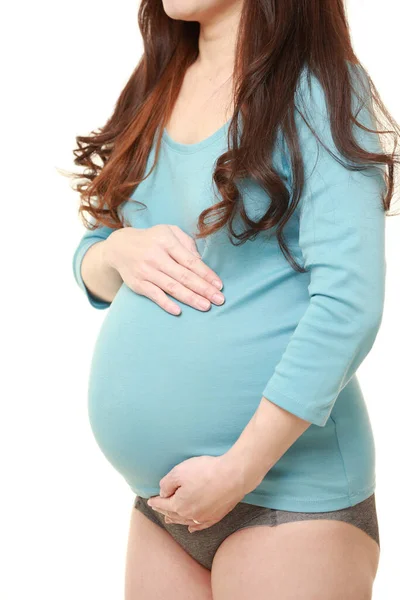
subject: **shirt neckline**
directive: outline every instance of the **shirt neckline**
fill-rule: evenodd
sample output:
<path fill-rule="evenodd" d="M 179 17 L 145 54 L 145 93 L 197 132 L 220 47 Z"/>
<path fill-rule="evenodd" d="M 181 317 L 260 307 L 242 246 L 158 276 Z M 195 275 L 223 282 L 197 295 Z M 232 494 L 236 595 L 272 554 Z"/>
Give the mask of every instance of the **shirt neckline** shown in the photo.
<path fill-rule="evenodd" d="M 173 149 L 179 152 L 184 153 L 194 153 L 205 148 L 219 139 L 226 133 L 232 120 L 232 116 L 231 118 L 209 136 L 198 142 L 188 144 L 179 142 L 173 139 L 164 127 L 162 134 L 162 140 L 169 146 Z"/>

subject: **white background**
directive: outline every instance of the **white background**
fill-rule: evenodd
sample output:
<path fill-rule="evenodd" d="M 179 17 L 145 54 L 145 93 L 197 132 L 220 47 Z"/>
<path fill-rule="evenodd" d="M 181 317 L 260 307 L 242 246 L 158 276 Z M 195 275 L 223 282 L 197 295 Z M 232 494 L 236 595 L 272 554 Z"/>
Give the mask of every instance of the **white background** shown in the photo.
<path fill-rule="evenodd" d="M 67 180 L 56 169 L 74 169 L 72 152 L 77 134 L 84 134 L 104 124 L 141 53 L 141 40 L 137 26 L 137 1 L 118 0 L 112 4 L 95 0 L 70 0 L 64 3 L 41 1 L 8 3 L 1 21 L 2 91 L 2 134 L 1 321 L 2 358 L 1 397 L 1 474 L 0 537 L 2 550 L 0 589 L 1 600 L 20 600 L 30 597 L 52 600 L 122 599 L 125 555 L 132 495 L 121 476 L 112 469 L 97 447 L 88 424 L 86 398 L 88 371 L 95 338 L 106 312 L 92 309 L 73 280 L 71 263 L 73 251 L 84 230 L 77 216 L 78 198 Z M 399 297 L 400 217 L 387 217 L 387 287 L 384 318 L 373 349 L 358 371 L 374 430 L 377 456 L 377 505 L 379 513 L 382 551 L 374 598 L 380 600 L 399 597 L 398 550 L 400 523 L 398 476 L 399 441 L 398 420 L 399 386 L 397 349 L 400 332 Z M 398 54 L 399 9 L 396 0 L 352 0 L 348 6 L 355 51 L 370 73 L 390 111 L 400 121 Z"/>

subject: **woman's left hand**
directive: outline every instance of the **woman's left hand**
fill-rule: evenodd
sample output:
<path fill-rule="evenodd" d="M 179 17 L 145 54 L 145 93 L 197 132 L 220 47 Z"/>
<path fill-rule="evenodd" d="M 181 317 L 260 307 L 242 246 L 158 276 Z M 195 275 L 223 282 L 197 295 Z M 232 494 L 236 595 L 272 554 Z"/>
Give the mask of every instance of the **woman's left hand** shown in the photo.
<path fill-rule="evenodd" d="M 205 529 L 217 523 L 241 501 L 245 494 L 244 478 L 239 464 L 233 464 L 231 456 L 223 455 L 217 457 L 205 455 L 188 459 L 175 466 L 160 482 L 160 495 L 149 498 L 148 505 L 166 516 L 166 522 L 178 523 L 188 525 L 190 532 Z M 201 523 L 195 524 L 194 519 Z"/>

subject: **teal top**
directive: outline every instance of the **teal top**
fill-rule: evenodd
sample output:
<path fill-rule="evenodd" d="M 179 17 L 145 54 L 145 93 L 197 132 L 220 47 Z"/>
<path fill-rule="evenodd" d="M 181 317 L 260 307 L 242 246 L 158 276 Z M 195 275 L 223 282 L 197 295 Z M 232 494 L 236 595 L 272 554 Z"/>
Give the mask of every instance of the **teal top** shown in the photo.
<path fill-rule="evenodd" d="M 145 296 L 139 295 L 123 283 L 111 304 L 94 297 L 84 285 L 79 267 L 89 246 L 106 238 L 112 230 L 104 226 L 84 233 L 73 255 L 74 277 L 93 307 L 107 310 L 92 355 L 88 388 L 88 415 L 95 439 L 107 459 L 124 478 L 134 493 L 147 498 L 159 494 L 159 480 L 181 461 L 194 456 L 223 454 L 234 444 L 263 398 L 312 423 L 271 469 L 260 484 L 243 498 L 243 502 L 284 510 L 314 512 L 336 510 L 356 504 L 371 495 L 375 488 L 375 458 L 373 432 L 356 370 L 371 349 L 381 323 L 385 288 L 385 214 L 380 200 L 385 184 L 382 168 L 374 166 L 364 172 L 348 170 L 321 145 L 296 111 L 296 120 L 305 167 L 305 185 L 301 200 L 285 229 L 286 239 L 296 260 L 306 268 L 305 274 L 294 270 L 283 255 L 271 230 L 237 247 L 231 244 L 224 229 L 196 243 L 203 260 L 222 278 L 225 303 L 202 312 L 176 300 L 183 312 L 178 316 L 171 315 Z M 217 202 L 211 176 L 215 161 L 226 149 L 229 121 L 211 135 L 196 144 L 178 143 L 163 129 L 161 150 L 156 168 L 147 180 L 141 182 L 131 197 L 146 204 L 146 210 L 128 200 L 120 208 L 127 225 L 143 229 L 159 224 L 175 224 L 192 236 L 201 210 Z M 327 149 L 334 150 L 325 96 L 319 81 L 312 75 L 310 88 L 302 74 L 295 96 Z M 253 219 L 264 214 L 270 200 L 266 192 L 249 178 L 242 183 L 246 211 Z M 290 189 L 291 174 L 284 144 L 275 144 L 274 163 Z M 356 135 L 365 147 L 381 151 L 378 136 L 356 129 Z M 357 117 L 373 127 L 365 109 Z M 148 159 L 148 168 L 153 164 L 154 143 Z"/>

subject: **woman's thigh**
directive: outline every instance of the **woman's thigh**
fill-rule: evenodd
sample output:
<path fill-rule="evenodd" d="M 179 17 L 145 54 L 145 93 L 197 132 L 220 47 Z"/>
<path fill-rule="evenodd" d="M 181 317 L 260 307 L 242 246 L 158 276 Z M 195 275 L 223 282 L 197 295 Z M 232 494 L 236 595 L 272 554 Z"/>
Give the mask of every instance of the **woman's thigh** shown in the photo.
<path fill-rule="evenodd" d="M 170 534 L 133 507 L 131 516 L 126 561 L 125 594 L 125 600 L 184 600 L 212 600 L 210 577 L 210 571 L 198 563 L 180 547 Z"/>
<path fill-rule="evenodd" d="M 224 540 L 215 554 L 211 574 L 213 600 L 241 600 L 246 597 L 256 600 L 370 600 L 379 560 L 379 546 L 366 532 L 350 523 L 341 521 L 321 519 L 283 523 L 272 528 L 267 526 L 251 526 L 237 531 Z"/>

